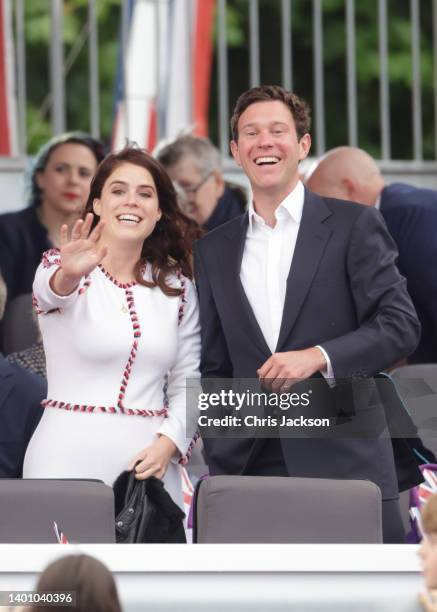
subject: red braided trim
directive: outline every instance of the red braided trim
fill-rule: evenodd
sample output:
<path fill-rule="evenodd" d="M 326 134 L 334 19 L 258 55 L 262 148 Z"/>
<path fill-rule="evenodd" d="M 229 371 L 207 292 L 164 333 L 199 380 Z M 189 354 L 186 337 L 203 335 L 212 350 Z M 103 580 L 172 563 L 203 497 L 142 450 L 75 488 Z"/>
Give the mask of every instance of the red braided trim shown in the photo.
<path fill-rule="evenodd" d="M 105 269 L 100 263 L 99 266 L 98 266 L 105 276 L 113 283 L 118 287 L 124 289 L 128 289 L 136 285 L 136 281 L 132 281 L 128 283 L 122 283 L 120 282 L 116 279 L 107 271 Z"/>
<path fill-rule="evenodd" d="M 60 265 L 60 250 L 57 248 L 52 248 L 42 253 L 42 263 L 44 268 L 49 268 L 54 265 Z"/>
<path fill-rule="evenodd" d="M 184 277 L 184 276 L 179 273 L 178 275 L 179 281 L 180 279 L 182 293 L 180 295 L 179 299 L 178 322 L 178 326 L 179 326 L 183 319 L 185 307 L 186 301 L 187 303 L 186 292 L 186 281 Z"/>
<path fill-rule="evenodd" d="M 60 308 L 54 308 L 47 311 L 42 310 L 39 306 L 36 296 L 32 293 L 32 306 L 34 310 L 37 315 L 45 315 L 55 313 L 61 313 L 61 312 Z"/>
<path fill-rule="evenodd" d="M 91 280 L 90 275 L 86 275 L 83 283 L 81 288 L 79 290 L 79 295 L 82 295 L 88 288 L 91 284 Z"/>
<path fill-rule="evenodd" d="M 195 432 L 195 433 L 186 452 L 186 454 L 182 456 L 181 457 L 178 461 L 179 464 L 183 465 L 187 464 L 192 453 L 194 447 L 200 435 L 199 432 Z"/>
<path fill-rule="evenodd" d="M 120 410 L 126 410 L 123 403 L 131 372 L 132 367 L 135 360 L 138 347 L 138 339 L 141 335 L 141 331 L 135 307 L 133 292 L 131 289 L 125 289 L 125 294 L 128 308 L 132 324 L 134 339 L 128 360 L 125 366 L 119 392 L 117 405 Z"/>
<path fill-rule="evenodd" d="M 49 407 L 61 409 L 76 412 L 84 412 L 89 413 L 93 412 L 120 413 L 130 415 L 149 417 L 156 416 L 168 416 L 168 411 L 164 408 L 157 410 L 152 410 L 132 409 L 116 407 L 112 406 L 108 407 L 104 406 L 97 406 L 73 404 L 50 399 L 46 399 L 41 402 L 41 404 L 44 408 Z"/>
<path fill-rule="evenodd" d="M 34 311 L 37 315 L 44 314 L 44 310 L 43 310 L 40 308 L 36 297 L 35 294 L 32 294 L 32 306 Z"/>

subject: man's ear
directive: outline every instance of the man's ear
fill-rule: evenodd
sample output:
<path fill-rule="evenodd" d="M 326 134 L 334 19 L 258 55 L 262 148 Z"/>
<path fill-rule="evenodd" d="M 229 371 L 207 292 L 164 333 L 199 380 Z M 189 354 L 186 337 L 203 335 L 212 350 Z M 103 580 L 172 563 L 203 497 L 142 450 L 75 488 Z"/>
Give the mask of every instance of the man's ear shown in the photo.
<path fill-rule="evenodd" d="M 93 201 L 93 209 L 94 213 L 98 216 L 101 216 L 101 203 L 100 199 L 96 198 Z"/>
<path fill-rule="evenodd" d="M 343 187 L 347 194 L 347 199 L 351 201 L 359 202 L 358 195 L 358 187 L 354 180 L 353 180 L 349 178 L 343 178 L 341 182 L 342 182 Z"/>
<path fill-rule="evenodd" d="M 299 150 L 300 148 L 299 157 L 299 161 L 303 160 L 304 159 L 308 156 L 311 146 L 311 137 L 309 133 L 307 133 L 303 135 L 299 141 Z"/>
<path fill-rule="evenodd" d="M 231 139 L 230 146 L 231 152 L 236 162 L 239 166 L 241 166 L 238 148 L 238 144 L 236 141 L 232 140 Z"/>
<path fill-rule="evenodd" d="M 214 171 L 214 178 L 215 182 L 217 199 L 221 198 L 223 196 L 225 188 L 225 182 L 221 172 L 217 171 Z"/>

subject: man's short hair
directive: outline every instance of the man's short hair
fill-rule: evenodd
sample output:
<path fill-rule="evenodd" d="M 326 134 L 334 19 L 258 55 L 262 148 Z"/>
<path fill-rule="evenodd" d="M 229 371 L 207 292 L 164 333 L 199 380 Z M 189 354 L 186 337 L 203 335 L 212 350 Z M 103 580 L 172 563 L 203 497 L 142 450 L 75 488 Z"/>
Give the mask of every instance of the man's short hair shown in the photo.
<path fill-rule="evenodd" d="M 422 524 L 424 530 L 426 534 L 430 534 L 434 533 L 437 534 L 437 494 L 433 494 L 429 499 L 423 507 L 421 512 Z"/>
<path fill-rule="evenodd" d="M 297 134 L 299 141 L 310 129 L 311 122 L 310 115 L 310 109 L 307 103 L 295 94 L 279 86 L 271 85 L 260 85 L 262 86 L 252 88 L 240 95 L 236 103 L 231 120 L 231 124 L 232 140 L 238 141 L 238 122 L 240 117 L 249 106 L 255 103 L 261 102 L 274 101 L 278 100 L 284 103 L 290 111 L 294 120 Z"/>
<path fill-rule="evenodd" d="M 221 171 L 221 160 L 220 153 L 208 138 L 201 137 L 190 134 L 184 134 L 179 136 L 174 140 L 157 147 L 157 149 L 154 154 L 157 159 L 167 170 L 181 161 L 184 157 L 189 156 L 193 158 L 198 169 L 203 175 L 214 170 Z"/>

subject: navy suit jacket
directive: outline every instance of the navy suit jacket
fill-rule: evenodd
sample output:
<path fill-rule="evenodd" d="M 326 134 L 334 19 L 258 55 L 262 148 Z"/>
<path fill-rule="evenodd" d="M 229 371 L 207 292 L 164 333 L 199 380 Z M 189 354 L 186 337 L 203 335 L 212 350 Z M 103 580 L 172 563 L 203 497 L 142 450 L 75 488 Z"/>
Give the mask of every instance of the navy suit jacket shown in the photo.
<path fill-rule="evenodd" d="M 22 477 L 23 460 L 28 443 L 42 415 L 42 408 L 40 403 L 46 396 L 47 385 L 44 379 L 27 371 L 15 364 L 9 363 L 0 353 L 0 478 L 18 478 Z"/>
<path fill-rule="evenodd" d="M 397 252 L 379 212 L 371 207 L 321 197 L 306 190 L 303 213 L 287 284 L 283 315 L 276 352 L 304 349 L 320 344 L 329 354 L 336 379 L 361 379 L 372 376 L 412 353 L 418 342 L 420 327 L 406 285 L 395 264 Z M 241 284 L 240 270 L 248 221 L 246 214 L 207 234 L 197 243 L 195 268 L 199 299 L 202 337 L 201 371 L 204 378 L 257 378 L 256 371 L 271 354 Z M 378 484 L 385 499 L 397 498 L 398 492 L 392 448 L 389 437 L 376 436 L 369 438 L 280 439 L 288 475 L 306 477 L 368 479 Z M 204 438 L 204 443 L 210 469 L 213 474 L 242 474 L 257 446 L 253 439 Z M 344 386 L 339 384 L 337 391 L 343 392 Z M 381 405 L 376 408 L 383 415 L 384 411 Z"/>
<path fill-rule="evenodd" d="M 398 266 L 401 273 L 406 277 L 408 290 L 415 306 L 422 329 L 419 345 L 409 359 L 409 363 L 437 363 L 437 357 L 437 196 L 437 192 L 429 189 L 420 189 L 410 185 L 396 183 L 385 187 L 381 194 L 380 211 L 397 246 L 399 253 Z"/>

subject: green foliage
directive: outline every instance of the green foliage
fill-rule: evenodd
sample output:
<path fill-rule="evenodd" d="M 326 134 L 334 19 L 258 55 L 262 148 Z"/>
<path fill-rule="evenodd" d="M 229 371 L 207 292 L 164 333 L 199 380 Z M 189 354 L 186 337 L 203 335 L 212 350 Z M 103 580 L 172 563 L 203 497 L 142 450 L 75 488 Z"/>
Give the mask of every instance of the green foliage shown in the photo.
<path fill-rule="evenodd" d="M 49 51 L 51 28 L 49 0 L 34 0 L 25 2 L 26 64 L 27 74 L 27 111 L 28 153 L 33 154 L 52 134 L 50 119 L 50 105 L 46 103 L 49 90 Z M 101 128 L 102 138 L 109 140 L 112 126 L 113 98 L 121 4 L 121 0 L 97 0 L 99 48 L 99 71 Z M 90 131 L 88 67 L 88 44 L 85 36 L 85 41 L 65 79 L 65 90 L 67 109 L 67 129 Z M 67 59 L 76 42 L 85 34 L 88 6 L 88 0 L 64 0 L 63 24 L 64 60 Z"/>
<path fill-rule="evenodd" d="M 391 145 L 393 158 L 406 159 L 412 157 L 412 80 L 410 0 L 388 0 Z M 380 157 L 380 63 L 378 47 L 378 0 L 355 0 L 357 90 L 358 100 L 359 144 L 376 157 Z M 323 14 L 324 89 L 327 149 L 348 142 L 347 105 L 345 0 L 322 0 Z M 51 133 L 49 112 L 40 112 L 49 90 L 49 71 L 48 54 L 51 29 L 49 7 L 50 0 L 27 0 L 25 4 L 28 106 L 27 116 L 29 152 L 33 153 Z M 101 133 L 109 141 L 112 124 L 114 86 L 122 0 L 98 0 Z M 292 65 L 293 89 L 314 107 L 313 22 L 313 0 L 291 0 Z M 227 0 L 227 27 L 229 83 L 229 107 L 231 111 L 239 94 L 250 86 L 249 51 L 249 0 Z M 432 31 L 432 0 L 420 0 L 421 35 L 421 69 L 424 151 L 425 160 L 434 158 L 434 109 Z M 281 32 L 281 0 L 259 0 L 260 54 L 261 82 L 282 83 Z M 67 129 L 89 130 L 88 47 L 86 41 L 66 77 Z M 64 25 L 65 59 L 80 37 L 86 22 L 88 0 L 64 0 Z M 218 142 L 217 109 L 217 66 L 215 57 L 211 82 L 210 128 L 213 141 Z M 213 37 L 217 44 L 217 30 Z"/>
<path fill-rule="evenodd" d="M 412 118 L 411 97 L 412 81 L 410 0 L 389 0 L 387 4 L 390 95 L 391 144 L 393 158 L 408 159 L 412 157 Z M 376 157 L 380 157 L 380 62 L 378 44 L 378 0 L 355 0 L 356 54 L 356 71 L 358 103 L 359 145 Z M 348 143 L 347 108 L 345 0 L 323 0 L 323 41 L 326 136 L 326 148 Z M 291 0 L 292 67 L 293 89 L 314 107 L 313 24 L 313 0 Z M 228 0 L 229 84 L 229 105 L 231 110 L 240 92 L 249 87 L 249 13 L 247 0 Z M 432 0 L 420 0 L 421 51 L 421 70 L 424 154 L 425 159 L 434 159 L 433 75 L 432 36 Z M 261 83 L 282 83 L 281 51 L 281 0 L 259 0 Z M 211 136 L 217 141 L 216 108 L 216 91 L 213 79 L 213 94 L 211 98 Z M 230 20 L 232 24 L 232 42 L 230 32 Z"/>

